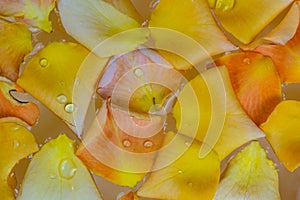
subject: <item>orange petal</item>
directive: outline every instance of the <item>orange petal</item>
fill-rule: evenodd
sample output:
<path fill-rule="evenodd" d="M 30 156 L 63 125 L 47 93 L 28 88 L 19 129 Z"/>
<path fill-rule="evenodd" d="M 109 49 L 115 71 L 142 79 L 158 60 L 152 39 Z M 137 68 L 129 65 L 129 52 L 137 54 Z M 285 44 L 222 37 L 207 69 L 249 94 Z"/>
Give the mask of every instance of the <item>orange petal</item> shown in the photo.
<path fill-rule="evenodd" d="M 300 131 L 299 133 L 300 127 L 300 101 L 287 100 L 289 101 L 284 101 L 279 104 L 272 113 L 269 117 L 267 121 L 260 126 L 265 133 L 267 138 L 274 150 L 276 154 L 285 167 L 290 171 L 294 171 L 298 167 L 300 166 L 300 147 L 299 149 L 300 141 Z"/>
<path fill-rule="evenodd" d="M 239 53 L 233 53 L 222 57 L 216 60 L 216 65 L 225 65 L 228 70 L 232 85 L 236 95 L 242 106 L 247 113 L 256 124 L 260 124 L 264 122 L 271 113 L 277 104 L 281 102 L 282 97 L 281 84 L 280 79 L 277 73 L 274 65 L 271 59 L 260 54 L 252 52 L 241 52 Z"/>
<path fill-rule="evenodd" d="M 217 152 L 221 160 L 227 156 L 235 149 L 247 142 L 264 136 L 262 132 L 246 114 L 240 105 L 234 93 L 226 67 L 222 66 L 217 68 L 212 68 L 199 75 L 188 83 L 179 94 L 178 99 L 174 107 L 173 112 L 176 122 L 176 126 L 179 132 L 192 138 L 195 138 L 207 144 Z"/>
<path fill-rule="evenodd" d="M 9 175 L 11 171 L 18 161 L 35 152 L 38 150 L 38 147 L 34 137 L 26 128 L 15 123 L 9 122 L 4 123 L 0 123 L 0 141 L 1 145 L 0 154 L 1 159 L 0 162 L 0 185 L 1 199 L 10 200 L 16 199 L 14 197 L 13 189 L 8 185 L 8 181 Z"/>
<path fill-rule="evenodd" d="M 216 1 L 221 3 L 215 5 L 214 11 L 222 26 L 230 33 L 235 37 L 242 42 L 246 44 L 250 43 L 271 21 L 293 2 L 292 0 L 286 0 L 278 1 L 274 2 L 273 0 L 252 0 L 250 4 L 248 1 L 236 0 L 230 0 L 226 1 Z"/>
<path fill-rule="evenodd" d="M 117 199 L 120 200 L 139 200 L 138 196 L 133 192 L 129 192 L 129 193 L 123 195 L 119 198 Z"/>
<path fill-rule="evenodd" d="M 280 200 L 278 175 L 273 162 L 270 160 L 268 160 L 265 150 L 260 146 L 258 142 L 253 142 L 246 147 L 233 158 L 228 165 L 221 181 L 215 197 L 214 198 L 215 200 L 232 199 L 247 199 L 251 200 L 264 199 Z"/>
<path fill-rule="evenodd" d="M 188 53 L 193 55 L 194 60 L 187 60 L 193 63 L 206 58 L 207 52 L 210 56 L 235 49 L 235 47 L 228 41 L 215 22 L 213 17 L 211 14 L 208 4 L 206 0 L 161 0 L 152 12 L 151 19 L 149 23 L 150 30 L 155 42 L 158 47 L 162 46 L 162 44 L 166 45 L 174 50 L 173 53 L 177 53 L 181 51 L 185 42 L 183 38 L 178 38 L 176 34 L 173 35 L 169 32 L 165 33 L 164 29 L 174 30 L 172 32 L 178 32 L 183 34 L 196 42 L 201 50 L 202 47 L 202 52 L 194 49 L 185 49 Z M 182 69 L 187 69 L 187 67 L 178 65 L 178 59 L 175 59 L 175 68 Z M 172 56 L 168 59 L 171 63 L 174 57 Z M 158 29 L 150 29 L 156 27 L 163 28 L 162 30 Z M 171 41 L 177 41 L 175 42 L 169 42 Z"/>
<path fill-rule="evenodd" d="M 298 25 L 297 31 L 293 38 L 287 42 L 284 46 L 280 45 L 264 45 L 260 46 L 255 50 L 265 55 L 270 56 L 274 62 L 275 65 L 280 76 L 282 81 L 285 83 L 293 83 L 300 82 L 300 64 L 299 66 L 300 60 L 300 25 Z M 300 4 L 298 1 L 298 7 L 300 10 Z"/>
<path fill-rule="evenodd" d="M 0 19 L 0 76 L 4 76 L 15 82 L 18 77 L 19 72 L 19 68 L 25 56 L 32 50 L 31 37 L 31 33 L 27 29 L 25 25 L 21 23 L 12 23 L 6 22 Z"/>
<path fill-rule="evenodd" d="M 24 121 L 30 125 L 33 125 L 37 120 L 39 116 L 39 108 L 34 103 L 22 102 L 13 97 L 11 93 L 12 91 L 24 93 L 24 90 L 21 88 L 19 86 L 4 82 L 5 81 L 0 81 L 0 118 L 9 117 L 15 117 L 19 118 Z"/>
<path fill-rule="evenodd" d="M 97 116 L 84 139 L 77 152 L 77 156 L 96 174 L 101 176 L 119 185 L 134 187 L 151 168 L 156 150 L 160 148 L 163 136 L 163 122 L 161 117 L 156 117 L 140 119 L 132 116 L 124 112 L 111 107 L 107 102 L 104 102 Z"/>
<path fill-rule="evenodd" d="M 180 85 L 181 78 L 181 74 L 172 68 L 171 64 L 170 64 L 157 53 L 149 49 L 141 49 L 122 55 L 113 57 L 110 61 L 99 84 L 98 93 L 104 98 L 112 97 L 112 103 L 126 109 L 128 108 L 132 111 L 142 113 L 147 113 L 153 111 L 162 107 L 167 97 L 173 92 L 177 90 Z"/>
<path fill-rule="evenodd" d="M 45 105 L 57 115 L 72 126 L 76 126 L 74 120 L 79 117 L 84 118 L 86 113 L 94 91 L 90 88 L 96 88 L 96 84 L 98 77 L 105 65 L 107 61 L 106 59 L 99 59 L 85 48 L 79 44 L 71 43 L 55 42 L 48 45 L 31 58 L 26 65 L 23 73 L 17 81 L 18 84 L 38 100 Z M 81 132 L 81 124 L 76 131 L 79 135 Z M 79 93 L 77 97 L 75 92 Z M 82 92 L 86 93 L 83 96 Z"/>
<path fill-rule="evenodd" d="M 191 200 L 202 199 L 212 199 L 216 191 L 218 185 L 220 174 L 220 161 L 216 152 L 212 151 L 203 158 L 199 158 L 199 152 L 203 144 L 196 141 L 189 143 L 186 142 L 191 140 L 179 134 L 168 133 L 165 139 L 164 146 L 159 152 L 154 165 L 154 171 L 152 171 L 143 184 L 138 190 L 137 194 L 142 197 L 162 199 L 187 199 Z"/>

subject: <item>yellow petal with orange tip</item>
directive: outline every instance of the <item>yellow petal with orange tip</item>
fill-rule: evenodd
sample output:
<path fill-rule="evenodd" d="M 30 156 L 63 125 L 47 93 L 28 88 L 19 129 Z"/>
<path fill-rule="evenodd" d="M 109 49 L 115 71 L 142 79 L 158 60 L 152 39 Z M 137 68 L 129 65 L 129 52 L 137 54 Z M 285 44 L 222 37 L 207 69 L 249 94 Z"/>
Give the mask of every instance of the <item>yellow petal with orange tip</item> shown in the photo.
<path fill-rule="evenodd" d="M 299 66 L 300 58 L 299 54 L 300 52 L 300 24 L 299 22 L 297 30 L 295 34 L 292 39 L 287 42 L 284 46 L 282 45 L 262 45 L 255 49 L 255 51 L 259 52 L 267 56 L 271 57 L 274 63 L 281 78 L 282 82 L 287 83 L 295 83 L 300 82 L 300 64 Z M 299 11 L 300 9 L 300 3 L 298 2 L 297 3 Z"/>
<path fill-rule="evenodd" d="M 243 108 L 254 122 L 259 125 L 265 121 L 271 113 L 278 103 L 280 103 L 282 99 L 281 82 L 278 74 L 274 65 L 272 61 L 269 57 L 265 57 L 261 54 L 253 52 L 240 52 L 227 55 L 220 58 L 215 61 L 216 65 L 224 65 L 227 67 L 231 82 L 236 95 Z"/>
<path fill-rule="evenodd" d="M 161 146 L 163 137 L 163 122 L 161 117 L 143 118 L 138 118 L 138 117 L 112 107 L 109 102 L 105 101 L 85 136 L 76 154 L 85 164 L 86 166 L 96 174 L 118 185 L 133 187 L 140 181 L 150 169 L 153 163 L 156 152 Z"/>
<path fill-rule="evenodd" d="M 212 68 L 202 73 L 185 85 L 185 86 L 179 94 L 177 101 L 174 107 L 173 112 L 176 122 L 176 126 L 180 133 L 196 139 L 207 144 L 217 152 L 221 160 L 227 156 L 235 149 L 247 142 L 264 136 L 263 133 L 247 115 L 239 103 L 234 93 L 230 80 L 228 72 L 225 66 Z"/>
<path fill-rule="evenodd" d="M 258 142 L 252 142 L 234 157 L 230 162 L 222 176 L 216 195 L 213 200 L 221 200 L 244 199 L 254 200 L 261 199 L 267 199 L 278 200 L 280 199 L 278 179 L 278 175 L 273 162 L 268 159 L 265 151 Z"/>
<path fill-rule="evenodd" d="M 182 135 L 169 132 L 166 136 L 163 147 L 159 152 L 152 171 L 138 190 L 137 195 L 142 197 L 162 199 L 176 199 L 181 200 L 186 199 L 193 200 L 199 199 L 208 200 L 213 198 L 217 188 L 220 176 L 220 161 L 216 152 L 213 150 L 203 158 L 198 157 L 202 145 L 206 145 L 195 140 L 195 141 Z"/>
<path fill-rule="evenodd" d="M 246 0 L 218 0 L 213 8 L 216 15 L 221 24 L 225 29 L 227 31 L 240 41 L 245 44 L 247 44 L 254 40 L 255 37 L 273 20 L 286 8 L 294 1 L 292 0 L 284 0 L 280 1 L 266 0 L 254 0 L 250 2 Z"/>
<path fill-rule="evenodd" d="M 13 189 L 8 185 L 8 181 L 9 175 L 14 166 L 22 159 L 38 150 L 38 146 L 33 135 L 24 127 L 13 122 L 7 122 L 3 123 L 0 123 L 0 141 L 1 145 L 0 154 L 1 159 L 0 160 L 0 185 L 1 199 L 10 200 L 15 199 Z"/>
<path fill-rule="evenodd" d="M 22 102 L 16 99 L 12 94 L 12 92 L 17 92 L 24 93 L 24 90 L 17 85 L 0 80 L 0 118 L 12 117 L 16 117 L 19 118 L 25 122 L 30 125 L 34 125 L 36 122 L 40 114 L 38 106 L 36 104 L 29 102 Z"/>
<path fill-rule="evenodd" d="M 158 28 L 168 29 L 182 33 L 194 40 L 207 51 L 210 56 L 214 55 L 235 49 L 235 48 L 226 38 L 217 25 L 210 11 L 209 6 L 206 0 L 161 0 L 153 11 L 149 23 L 149 28 L 160 27 Z M 155 43 L 162 43 L 166 40 L 171 41 L 170 45 L 180 44 L 184 42 L 177 39 L 170 39 L 173 37 L 168 32 L 166 36 L 162 31 L 155 32 L 150 30 Z M 175 61 L 173 61 L 174 57 L 171 55 L 169 59 L 167 54 L 166 57 L 177 69 L 186 69 L 190 66 L 180 66 L 180 63 L 185 62 L 175 56 Z M 188 62 L 196 62 L 201 60 L 204 58 L 201 52 L 197 52 L 190 50 L 190 54 L 200 55 L 194 57 L 196 59 Z"/>
<path fill-rule="evenodd" d="M 147 29 L 141 28 L 141 25 L 134 19 L 124 14 L 110 4 L 102 0 L 90 0 L 86 1 L 76 0 L 58 0 L 58 7 L 62 23 L 66 31 L 79 42 L 91 50 L 93 50 L 98 55 L 102 57 L 107 57 L 130 51 L 135 49 L 140 45 L 146 42 L 149 33 Z M 100 49 L 95 48 L 100 44 L 106 46 Z"/>
<path fill-rule="evenodd" d="M 300 166 L 300 151 L 299 147 L 300 143 L 300 101 L 288 100 L 280 103 L 274 110 L 265 123 L 261 124 L 261 128 L 265 133 L 268 140 L 274 150 L 275 153 L 280 160 L 287 169 L 292 172 L 298 167 Z"/>
<path fill-rule="evenodd" d="M 74 120 L 77 116 L 84 117 L 88 108 L 89 103 L 94 92 L 89 89 L 95 88 L 98 77 L 105 65 L 107 61 L 106 59 L 99 59 L 88 51 L 85 47 L 75 43 L 53 42 L 48 45 L 31 58 L 26 65 L 24 70 L 17 83 L 29 93 L 74 128 L 75 124 Z M 81 87 L 89 88 L 83 91 L 86 95 L 80 95 L 76 98 L 81 98 L 81 101 L 74 97 L 74 90 Z M 75 127 L 78 134 L 80 134 L 82 127 Z M 79 70 L 86 70 L 87 67 L 89 70 L 79 74 Z M 78 82 L 81 82 L 79 87 Z"/>
<path fill-rule="evenodd" d="M 30 32 L 24 24 L 20 23 L 10 23 L 0 19 L 0 76 L 4 76 L 12 81 L 16 81 L 18 77 L 19 73 L 19 68 L 25 56 L 30 53 L 32 49 L 31 36 Z"/>

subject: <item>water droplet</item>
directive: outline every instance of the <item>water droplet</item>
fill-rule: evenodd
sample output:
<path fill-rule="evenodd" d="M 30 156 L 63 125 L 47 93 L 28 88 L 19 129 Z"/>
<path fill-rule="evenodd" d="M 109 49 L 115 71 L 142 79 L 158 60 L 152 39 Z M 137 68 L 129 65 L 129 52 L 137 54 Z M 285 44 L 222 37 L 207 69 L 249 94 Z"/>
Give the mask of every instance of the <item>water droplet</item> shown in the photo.
<path fill-rule="evenodd" d="M 160 0 L 154 0 L 152 1 L 151 1 L 149 6 L 152 11 L 158 4 L 159 4 Z"/>
<path fill-rule="evenodd" d="M 69 105 L 68 103 L 65 107 L 65 111 L 68 113 L 73 113 L 75 110 L 75 105 L 71 103 Z"/>
<path fill-rule="evenodd" d="M 56 175 L 52 174 L 48 177 L 51 179 L 56 179 Z"/>
<path fill-rule="evenodd" d="M 193 183 L 191 182 L 189 182 L 188 185 L 189 187 L 193 187 Z"/>
<path fill-rule="evenodd" d="M 216 9 L 223 11 L 227 11 L 232 9 L 234 7 L 235 1 L 236 0 L 217 0 L 216 5 Z"/>
<path fill-rule="evenodd" d="M 190 142 L 185 142 L 185 144 L 188 148 L 191 144 Z"/>
<path fill-rule="evenodd" d="M 74 164 L 72 160 L 68 159 L 64 159 L 60 162 L 59 167 L 59 172 L 61 177 L 67 179 L 72 179 L 75 175 L 77 171 L 76 165 Z"/>
<path fill-rule="evenodd" d="M 33 158 L 33 154 L 31 154 L 27 156 L 28 159 L 32 159 Z"/>
<path fill-rule="evenodd" d="M 149 148 L 151 148 L 153 146 L 153 142 L 148 140 L 144 142 L 144 147 Z"/>
<path fill-rule="evenodd" d="M 63 104 L 65 104 L 67 101 L 67 97 L 63 94 L 59 94 L 61 95 L 58 95 L 56 99 L 58 103 Z"/>
<path fill-rule="evenodd" d="M 178 170 L 178 173 L 181 174 L 184 172 L 182 170 Z"/>
<path fill-rule="evenodd" d="M 48 64 L 48 60 L 45 58 L 41 58 L 43 59 L 40 59 L 39 63 L 41 67 L 46 67 Z"/>
<path fill-rule="evenodd" d="M 123 139 L 123 146 L 126 147 L 130 147 L 131 146 L 131 142 L 129 140 L 125 139 L 124 141 Z"/>
<path fill-rule="evenodd" d="M 134 74 L 138 77 L 139 77 L 143 76 L 143 72 L 140 68 L 136 68 L 134 71 Z"/>
<path fill-rule="evenodd" d="M 250 58 L 244 58 L 243 61 L 244 63 L 249 65 L 251 62 Z"/>
<path fill-rule="evenodd" d="M 18 140 L 14 140 L 13 142 L 13 146 L 15 149 L 19 147 L 20 145 L 19 141 Z"/>
<path fill-rule="evenodd" d="M 72 184 L 71 189 L 73 192 L 75 189 L 75 188 Z"/>

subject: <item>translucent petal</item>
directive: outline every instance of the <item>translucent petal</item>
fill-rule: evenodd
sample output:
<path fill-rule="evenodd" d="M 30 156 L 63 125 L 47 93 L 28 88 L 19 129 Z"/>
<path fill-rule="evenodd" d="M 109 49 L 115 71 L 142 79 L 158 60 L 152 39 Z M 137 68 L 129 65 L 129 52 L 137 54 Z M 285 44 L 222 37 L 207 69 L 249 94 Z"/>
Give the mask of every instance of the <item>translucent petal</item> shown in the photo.
<path fill-rule="evenodd" d="M 292 0 L 272 1 L 274 0 L 252 0 L 251 3 L 246 0 L 236 0 L 234 1 L 222 1 L 225 5 L 214 8 L 214 11 L 222 26 L 230 33 L 235 37 L 242 42 L 246 44 L 250 43 L 271 21 L 293 2 Z M 227 2 L 234 2 L 233 6 L 228 9 L 223 9 L 226 5 Z"/>
<path fill-rule="evenodd" d="M 24 93 L 24 90 L 18 86 L 13 84 L 8 83 L 0 80 L 0 118 L 9 117 L 15 117 L 19 118 L 29 124 L 29 125 L 33 125 L 37 120 L 40 114 L 38 106 L 36 104 L 29 102 L 22 102 L 16 99 L 11 93 L 13 92 L 17 92 Z"/>
<path fill-rule="evenodd" d="M 277 156 L 283 164 L 289 171 L 293 171 L 300 166 L 300 147 L 299 149 L 300 141 L 299 137 L 300 133 L 300 101 L 295 101 L 290 100 L 282 102 L 277 106 L 269 117 L 267 121 L 260 126 L 265 133 L 267 138 L 274 150 Z"/>
<path fill-rule="evenodd" d="M 83 140 L 76 154 L 94 173 L 103 177 L 119 185 L 133 187 L 139 182 L 150 169 L 152 165 L 156 150 L 160 148 L 163 137 L 163 121 L 161 117 L 144 118 L 140 118 L 124 111 L 113 108 L 105 101 Z"/>
<path fill-rule="evenodd" d="M 142 197 L 162 199 L 176 199 L 180 200 L 185 199 L 193 200 L 200 199 L 212 199 L 216 191 L 218 185 L 220 173 L 220 162 L 217 154 L 215 151 L 211 151 L 206 157 L 202 158 L 199 157 L 199 150 L 203 144 L 196 141 L 193 142 L 188 145 L 186 144 L 187 138 L 181 135 L 176 135 L 172 133 L 168 133 L 165 139 L 164 146 L 159 152 L 154 165 L 155 170 L 150 173 L 143 184 L 138 190 L 137 194 Z M 161 167 L 162 163 L 168 164 L 164 167 Z"/>
<path fill-rule="evenodd" d="M 25 25 L 21 23 L 12 23 L 6 22 L 0 19 L 0 76 L 4 76 L 13 81 L 17 80 L 19 73 L 19 68 L 25 56 L 32 50 L 31 37 L 31 33 L 27 29 Z"/>
<path fill-rule="evenodd" d="M 24 0 L 0 0 L 0 15 L 3 16 L 15 16 L 22 15 L 25 5 L 23 1 Z"/>
<path fill-rule="evenodd" d="M 281 83 L 280 79 L 276 71 L 276 69 L 271 59 L 260 54 L 252 52 L 242 52 L 238 53 L 234 53 L 224 56 L 216 60 L 216 65 L 224 65 L 227 67 L 233 88 L 238 99 L 244 109 L 254 122 L 259 125 L 265 121 L 271 113 L 277 104 L 281 102 L 282 98 Z"/>
<path fill-rule="evenodd" d="M 230 162 L 222 178 L 218 189 L 216 195 L 214 199 L 217 200 L 249 199 L 247 200 L 265 199 L 280 200 L 278 175 L 273 162 L 267 158 L 265 150 L 261 148 L 258 142 L 253 142 L 246 147 L 233 158 Z"/>
<path fill-rule="evenodd" d="M 215 55 L 223 52 L 228 51 L 235 49 L 235 47 L 229 42 L 221 31 L 218 27 L 210 11 L 208 4 L 206 0 L 161 0 L 152 12 L 151 19 L 149 23 L 149 27 L 159 27 L 177 31 L 193 39 L 202 47 L 207 51 L 209 55 Z M 162 35 L 162 32 L 153 32 L 152 35 L 155 42 L 165 42 L 165 40 L 169 41 L 170 45 L 176 46 L 176 44 L 180 44 L 185 41 L 175 40 L 170 43 L 170 35 Z M 174 61 L 174 66 L 179 69 L 186 69 L 188 67 L 177 65 L 183 61 L 178 61 L 179 58 L 175 58 L 171 54 L 171 56 L 168 60 L 173 63 Z M 191 54 L 200 55 L 195 57 L 198 61 L 204 58 L 198 51 L 196 52 L 192 51 L 188 53 Z M 166 58 L 170 57 L 166 54 Z M 196 60 L 192 60 L 192 62 L 196 62 Z M 180 48 L 180 45 L 177 46 Z"/>
<path fill-rule="evenodd" d="M 57 138 L 52 140 L 43 146 L 39 152 L 35 154 L 27 169 L 25 176 L 23 180 L 18 198 L 18 200 L 39 199 L 63 199 L 70 200 L 77 199 L 75 200 L 84 199 L 96 199 L 94 200 L 102 199 L 88 170 L 74 153 L 75 147 L 75 142 L 71 140 L 65 135 L 61 135 Z"/>
<path fill-rule="evenodd" d="M 173 113 L 176 120 L 176 126 L 180 133 L 199 140 L 203 141 L 216 150 L 221 160 L 231 153 L 235 149 L 247 142 L 264 136 L 262 132 L 251 120 L 243 110 L 236 97 L 233 90 L 226 67 L 217 67 L 208 70 L 199 75 L 187 84 L 180 93 L 177 101 L 174 107 Z M 216 127 L 220 127 L 220 129 L 213 129 Z"/>
<path fill-rule="evenodd" d="M 68 33 L 77 40 L 91 50 L 100 44 L 105 46 L 98 51 L 96 48 L 95 52 L 99 55 L 105 57 L 129 51 L 134 49 L 138 46 L 146 41 L 149 32 L 145 29 L 136 29 L 141 27 L 138 22 L 122 13 L 111 5 L 101 0 L 89 0 L 85 1 L 77 0 L 58 0 L 58 5 L 61 18 L 63 25 Z"/>
<path fill-rule="evenodd" d="M 22 126 L 12 122 L 7 122 L 3 123 L 0 123 L 0 141 L 1 145 L 0 154 L 1 159 L 0 162 L 0 185 L 1 199 L 10 200 L 14 200 L 14 194 L 13 189 L 9 187 L 8 181 L 9 175 L 14 166 L 22 159 L 38 150 L 38 147 L 34 137 L 27 129 Z"/>

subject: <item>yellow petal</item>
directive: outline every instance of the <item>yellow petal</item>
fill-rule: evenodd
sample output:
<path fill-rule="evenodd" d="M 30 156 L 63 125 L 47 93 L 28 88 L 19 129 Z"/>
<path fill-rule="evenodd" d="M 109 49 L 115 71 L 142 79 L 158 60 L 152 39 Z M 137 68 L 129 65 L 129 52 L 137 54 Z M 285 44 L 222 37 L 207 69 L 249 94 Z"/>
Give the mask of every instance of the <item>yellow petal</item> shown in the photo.
<path fill-rule="evenodd" d="M 176 199 L 180 200 L 185 199 L 193 200 L 200 199 L 207 200 L 212 199 L 216 191 L 218 185 L 220 173 L 220 162 L 217 154 L 215 151 L 211 151 L 206 157 L 202 158 L 199 157 L 199 152 L 202 145 L 205 145 L 196 141 L 186 144 L 191 141 L 184 136 L 172 133 L 168 133 L 165 139 L 164 146 L 159 152 L 154 165 L 154 171 L 152 171 L 136 194 L 142 197 L 164 199 Z"/>
<path fill-rule="evenodd" d="M 294 171 L 298 167 L 300 166 L 300 147 L 299 149 L 300 141 L 300 103 L 299 101 L 287 100 L 289 101 L 284 101 L 279 104 L 274 110 L 269 117 L 267 121 L 260 126 L 265 133 L 267 138 L 274 150 L 276 154 L 285 167 L 290 171 Z"/>
<path fill-rule="evenodd" d="M 82 46 L 78 44 L 72 43 L 55 42 L 48 45 L 29 60 L 23 73 L 17 81 L 18 84 L 51 110 L 57 115 L 72 126 L 75 126 L 74 119 L 78 118 L 82 121 L 86 113 L 93 94 L 94 93 L 93 88 L 96 88 L 96 83 L 99 76 L 107 61 L 106 59 L 99 59 Z M 79 123 L 76 128 L 76 133 L 80 134 L 83 125 Z"/>
<path fill-rule="evenodd" d="M 214 199 L 217 200 L 246 199 L 250 200 L 265 199 L 280 200 L 278 176 L 277 172 L 272 161 L 268 159 L 265 150 L 260 146 L 258 142 L 253 142 L 246 147 L 233 158 L 228 165 L 220 184 Z"/>
<path fill-rule="evenodd" d="M 214 55 L 235 49 L 235 47 L 228 41 L 215 22 L 213 17 L 211 14 L 208 4 L 206 0 L 161 0 L 152 12 L 151 19 L 149 23 L 149 28 L 157 27 L 165 29 L 173 30 L 173 32 L 179 32 L 189 37 L 197 43 L 203 51 L 207 52 L 210 55 Z M 166 33 L 162 30 L 150 29 L 156 45 L 160 47 L 162 43 L 174 48 L 175 53 L 180 52 L 185 42 L 174 33 L 174 35 L 170 34 L 170 32 Z M 189 55 L 190 54 L 195 55 L 193 60 L 187 60 L 190 62 L 195 62 L 204 59 L 207 54 L 203 55 L 203 52 L 197 50 L 187 49 Z M 178 65 L 178 59 L 173 60 L 173 56 L 168 60 L 171 62 L 175 62 L 174 67 L 180 69 L 185 69 L 188 67 Z"/>
<path fill-rule="evenodd" d="M 68 200 L 79 199 L 93 199 L 98 200 L 102 199 L 88 170 L 74 153 L 75 149 L 75 142 L 71 140 L 65 135 L 60 135 L 59 137 L 44 145 L 40 151 L 35 155 L 29 165 L 22 183 L 20 193 L 17 200 L 40 199 L 64 199 Z"/>
<path fill-rule="evenodd" d="M 0 76 L 4 76 L 13 81 L 17 81 L 16 80 L 19 74 L 19 68 L 25 56 L 32 50 L 31 37 L 31 33 L 27 29 L 25 25 L 21 23 L 12 23 L 6 22 L 0 19 Z"/>
<path fill-rule="evenodd" d="M 268 24 L 288 6 L 294 1 L 290 0 L 275 1 L 271 0 L 253 0 L 250 2 L 246 0 L 232 0 L 228 1 L 221 1 L 219 6 L 214 7 L 214 11 L 222 26 L 230 33 L 235 37 L 242 42 L 246 44 L 250 43 Z"/>
<path fill-rule="evenodd" d="M 74 0 L 59 0 L 58 5 L 61 18 L 63 25 L 68 33 L 77 40 L 91 50 L 92 50 L 100 44 L 105 46 L 94 50 L 96 54 L 105 57 L 129 51 L 134 49 L 138 46 L 146 41 L 149 32 L 145 29 L 140 28 L 140 24 L 138 22 L 122 13 L 112 6 L 102 0 L 92 0 L 88 1 Z"/>
<path fill-rule="evenodd" d="M 34 137 L 26 128 L 15 123 L 10 122 L 0 123 L 0 141 L 1 145 L 0 154 L 1 159 L 0 160 L 0 185 L 1 199 L 10 200 L 14 200 L 14 195 L 13 190 L 8 184 L 8 178 L 11 171 L 18 161 L 33 153 L 38 150 L 38 147 Z"/>
<path fill-rule="evenodd" d="M 222 66 L 223 67 L 209 69 L 196 77 L 185 86 L 178 96 L 178 100 L 175 105 L 173 110 L 177 128 L 179 132 L 190 137 L 203 141 L 210 146 L 214 148 L 219 155 L 221 160 L 231 153 L 234 149 L 251 140 L 265 136 L 262 132 L 251 120 L 243 110 L 240 105 L 234 93 L 226 67 Z"/>

